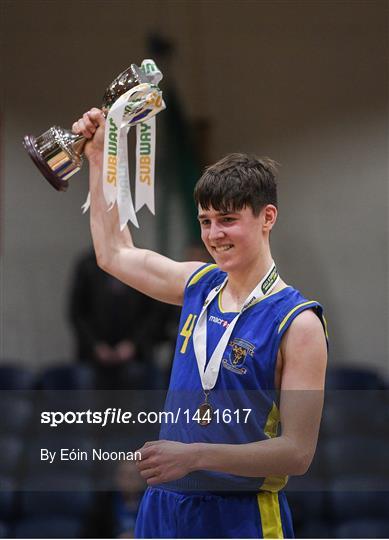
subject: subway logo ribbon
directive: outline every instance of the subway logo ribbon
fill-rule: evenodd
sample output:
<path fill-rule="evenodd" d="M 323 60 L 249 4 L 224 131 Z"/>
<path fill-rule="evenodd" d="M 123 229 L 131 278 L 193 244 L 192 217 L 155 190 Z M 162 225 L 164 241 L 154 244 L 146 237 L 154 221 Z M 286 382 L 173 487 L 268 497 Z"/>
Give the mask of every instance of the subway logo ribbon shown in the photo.
<path fill-rule="evenodd" d="M 136 154 L 135 207 L 136 211 L 146 205 L 153 214 L 155 205 L 154 198 L 154 177 L 155 155 L 155 139 L 156 135 L 155 124 L 155 116 L 146 121 L 137 124 L 137 145 Z"/>
<path fill-rule="evenodd" d="M 139 164 L 140 180 L 142 183 L 146 182 L 149 186 L 151 182 L 151 126 L 146 123 L 140 123 L 140 133 L 139 156 Z"/>
<path fill-rule="evenodd" d="M 108 150 L 107 173 L 107 182 L 116 186 L 117 182 L 117 166 L 118 144 L 118 128 L 113 118 L 111 116 L 108 123 Z"/>

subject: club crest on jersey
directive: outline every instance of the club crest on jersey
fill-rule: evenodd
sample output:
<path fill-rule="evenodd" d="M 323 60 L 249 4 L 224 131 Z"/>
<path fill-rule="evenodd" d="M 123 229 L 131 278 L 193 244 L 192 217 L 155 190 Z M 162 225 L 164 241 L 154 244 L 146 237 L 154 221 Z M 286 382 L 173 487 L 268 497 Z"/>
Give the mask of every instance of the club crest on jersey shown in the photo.
<path fill-rule="evenodd" d="M 239 338 L 235 338 L 229 342 L 230 352 L 227 358 L 223 358 L 222 362 L 224 367 L 229 370 L 235 373 L 242 375 L 247 373 L 247 369 L 243 366 L 246 360 L 248 354 L 252 358 L 254 354 L 255 346 L 247 341 Z"/>

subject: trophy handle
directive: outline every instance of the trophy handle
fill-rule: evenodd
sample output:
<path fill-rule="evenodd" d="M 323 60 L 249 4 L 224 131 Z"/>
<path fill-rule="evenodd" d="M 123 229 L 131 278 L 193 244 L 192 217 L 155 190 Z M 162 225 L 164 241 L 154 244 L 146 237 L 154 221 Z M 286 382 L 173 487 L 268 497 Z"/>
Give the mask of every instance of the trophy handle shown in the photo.
<path fill-rule="evenodd" d="M 80 170 L 82 162 L 82 155 L 87 139 L 81 135 L 76 135 L 57 126 L 56 125 L 40 136 L 26 135 L 23 140 L 23 144 L 30 157 L 40 171 L 50 184 L 58 191 L 66 191 L 68 187 L 68 179 L 74 174 Z"/>

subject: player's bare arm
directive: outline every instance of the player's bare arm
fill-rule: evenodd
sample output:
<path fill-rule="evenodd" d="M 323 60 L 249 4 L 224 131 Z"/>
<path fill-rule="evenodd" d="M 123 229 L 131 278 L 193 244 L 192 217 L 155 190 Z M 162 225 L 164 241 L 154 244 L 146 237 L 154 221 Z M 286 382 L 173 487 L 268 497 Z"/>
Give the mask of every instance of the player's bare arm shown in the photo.
<path fill-rule="evenodd" d="M 272 475 L 300 475 L 306 472 L 313 458 L 317 442 L 323 403 L 325 370 L 327 359 L 327 347 L 322 325 L 318 317 L 311 311 L 303 311 L 293 322 L 283 338 L 280 350 L 282 358 L 282 369 L 280 402 L 281 436 L 270 439 L 241 445 L 199 443 L 189 444 L 177 443 L 169 441 L 157 441 L 148 443 L 141 449 L 142 459 L 138 465 L 142 475 L 150 485 L 177 479 L 194 470 L 205 470 L 216 471 L 244 476 L 261 477 Z"/>
<path fill-rule="evenodd" d="M 102 177 L 104 134 L 105 120 L 101 110 L 94 108 L 87 112 L 72 126 L 73 132 L 83 134 L 89 141 L 86 146 L 85 153 L 89 161 L 89 175 L 91 200 L 90 215 L 91 232 L 98 265 L 104 270 L 139 291 L 158 300 L 177 305 L 182 304 L 185 285 L 190 275 L 204 263 L 198 262 L 176 262 L 155 252 L 134 246 L 129 229 L 120 230 L 117 207 L 108 212 L 102 189 Z"/>

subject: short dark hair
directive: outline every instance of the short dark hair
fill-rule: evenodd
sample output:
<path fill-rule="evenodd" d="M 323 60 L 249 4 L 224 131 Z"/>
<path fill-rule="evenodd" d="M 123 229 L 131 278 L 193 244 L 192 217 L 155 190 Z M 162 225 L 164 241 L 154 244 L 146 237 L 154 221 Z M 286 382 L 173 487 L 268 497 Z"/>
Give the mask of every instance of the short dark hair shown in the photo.
<path fill-rule="evenodd" d="M 232 153 L 223 158 L 213 165 L 207 167 L 195 186 L 194 197 L 196 205 L 208 211 L 210 207 L 220 212 L 238 211 L 247 206 L 251 208 L 255 216 L 259 215 L 262 208 L 268 204 L 272 204 L 277 207 L 277 188 L 276 179 L 277 171 L 276 162 L 267 157 L 259 158 L 253 155 L 238 153 Z"/>

